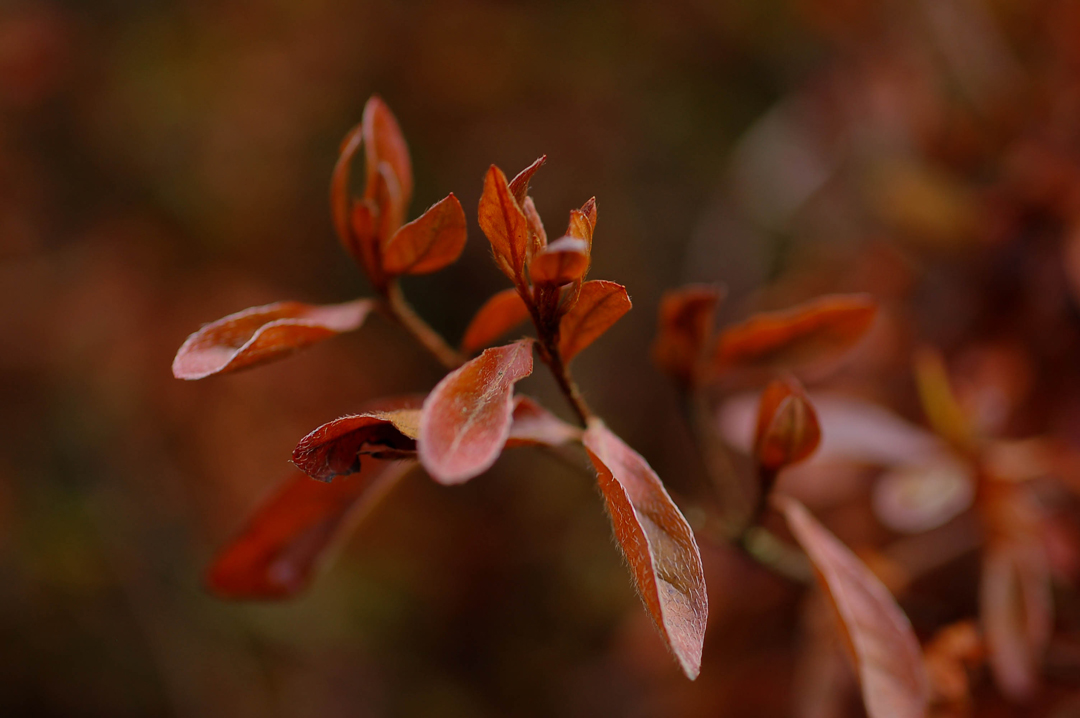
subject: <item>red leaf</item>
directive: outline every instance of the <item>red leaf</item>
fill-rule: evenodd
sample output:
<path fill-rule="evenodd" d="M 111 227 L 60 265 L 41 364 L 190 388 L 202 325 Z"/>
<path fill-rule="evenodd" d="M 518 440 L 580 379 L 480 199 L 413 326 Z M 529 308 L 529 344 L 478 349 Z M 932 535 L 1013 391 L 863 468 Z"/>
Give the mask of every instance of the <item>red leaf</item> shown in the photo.
<path fill-rule="evenodd" d="M 379 96 L 373 95 L 365 105 L 362 120 L 364 140 L 367 144 L 366 158 L 367 178 L 370 187 L 381 163 L 385 162 L 392 170 L 400 192 L 399 201 L 403 212 L 407 207 L 413 191 L 413 181 L 410 156 L 407 145 L 395 117 Z"/>
<path fill-rule="evenodd" d="M 930 697 L 930 685 L 919 644 L 907 618 L 885 586 L 858 558 L 815 519 L 799 502 L 786 497 L 777 501 L 795 537 L 814 565 L 819 582 L 829 597 L 841 621 L 845 639 L 860 679 L 863 698 L 869 718 L 925 718 Z"/>
<path fill-rule="evenodd" d="M 341 146 L 338 159 L 333 170 L 330 189 L 331 211 L 335 227 L 340 240 L 348 252 L 362 266 L 366 266 L 360 249 L 362 245 L 353 233 L 351 221 L 351 210 L 352 204 L 349 183 L 352 162 L 363 141 L 363 129 L 362 124 L 353 128 L 346 136 Z"/>
<path fill-rule="evenodd" d="M 570 212 L 570 219 L 566 235 L 585 240 L 591 249 L 597 217 L 595 196 L 588 200 L 581 208 Z"/>
<path fill-rule="evenodd" d="M 629 311 L 632 306 L 625 287 L 614 282 L 602 280 L 593 280 L 582 284 L 578 300 L 561 320 L 559 350 L 564 362 L 568 362 L 578 353 L 594 341 L 611 327 L 616 321 Z"/>
<path fill-rule="evenodd" d="M 644 459 L 615 435 L 600 420 L 592 420 L 585 432 L 583 442 L 598 473 L 598 481 L 612 521 L 616 538 L 631 568 L 636 586 L 653 620 L 687 676 L 692 679 L 698 675 L 708 612 L 708 603 L 700 554 L 692 530 L 655 473 Z"/>
<path fill-rule="evenodd" d="M 484 186 L 478 209 L 479 224 L 492 246 L 496 263 L 503 272 L 518 286 L 523 284 L 523 271 L 529 239 L 529 224 L 521 207 L 515 199 L 501 170 L 493 165 L 485 176 Z"/>
<path fill-rule="evenodd" d="M 415 453 L 419 429 L 421 397 L 407 397 L 382 403 L 384 408 L 370 410 L 357 415 L 345 416 L 318 427 L 299 442 L 293 453 L 293 463 L 310 477 L 323 481 L 330 481 L 336 476 L 354 473 L 361 467 L 361 454 L 379 458 L 408 458 Z"/>
<path fill-rule="evenodd" d="M 251 308 L 225 317 L 203 327 L 188 337 L 177 353 L 172 366 L 174 377 L 181 379 L 192 380 L 234 371 L 281 358 L 311 344 L 360 327 L 374 305 L 370 300 L 355 300 L 344 304 L 318 306 L 294 302 L 282 302 Z"/>
<path fill-rule="evenodd" d="M 704 285 L 690 285 L 665 293 L 660 303 L 658 334 L 652 350 L 654 360 L 659 368 L 676 379 L 684 386 L 695 385 L 707 346 L 712 336 L 715 313 L 722 296 L 721 290 L 714 286 Z"/>
<path fill-rule="evenodd" d="M 531 197 L 526 197 L 522 204 L 522 208 L 527 220 L 530 231 L 531 251 L 534 253 L 544 248 L 547 244 L 547 236 L 541 219 L 537 211 L 534 203 Z"/>
<path fill-rule="evenodd" d="M 378 209 L 376 226 L 377 230 L 377 244 L 380 248 L 389 241 L 402 226 L 405 217 L 406 207 L 400 185 L 390 164 L 385 162 L 380 162 L 368 186 L 369 201 L 374 201 Z M 379 265 L 373 265 L 379 274 L 383 272 L 380 259 Z"/>
<path fill-rule="evenodd" d="M 464 212 L 457 198 L 452 194 L 434 205 L 418 218 L 402 227 L 392 237 L 382 250 L 384 271 L 392 275 L 407 274 L 423 274 L 436 271 L 456 261 L 464 248 L 466 240 L 466 220 Z"/>
<path fill-rule="evenodd" d="M 466 354 L 471 354 L 495 341 L 526 320 L 529 316 L 529 310 L 516 289 L 512 288 L 501 291 L 494 295 L 480 308 L 467 328 L 461 344 L 461 351 Z"/>
<path fill-rule="evenodd" d="M 550 244 L 534 256 L 529 266 L 531 279 L 536 284 L 545 283 L 555 285 L 562 285 L 581 278 L 589 266 L 588 244 L 584 240 L 571 237 L 563 237 Z"/>
<path fill-rule="evenodd" d="M 529 184 L 533 176 L 536 172 L 546 161 L 546 154 L 536 160 L 517 175 L 508 183 L 508 187 L 511 193 L 519 205 L 524 206 L 526 198 L 528 194 Z"/>
<path fill-rule="evenodd" d="M 877 312 L 877 303 L 868 295 L 834 295 L 817 299 L 783 311 L 756 314 L 744 322 L 727 328 L 721 333 L 715 356 L 716 367 L 720 370 L 743 366 L 784 366 L 789 367 L 837 358 L 856 344 L 869 328 Z"/>
<path fill-rule="evenodd" d="M 329 553 L 349 531 L 416 462 L 366 461 L 359 473 L 330 484 L 318 482 L 299 472 L 293 475 L 258 509 L 238 536 L 218 554 L 207 574 L 207 586 L 215 593 L 227 598 L 252 600 L 286 598 L 297 594 L 309 584 L 317 568 L 326 562 Z"/>
<path fill-rule="evenodd" d="M 532 373 L 533 366 L 532 349 L 533 339 L 524 339 L 505 346 L 489 349 L 445 377 L 434 389 L 424 402 L 420 422 L 419 454 L 422 463 L 433 479 L 445 485 L 462 483 L 488 469 L 499 456 L 508 438 L 512 420 L 514 383 Z"/>
<path fill-rule="evenodd" d="M 558 446 L 573 441 L 581 441 L 582 430 L 563 421 L 530 397 L 518 395 L 515 399 L 509 438 L 506 443 L 507 448 L 522 446 Z"/>
<path fill-rule="evenodd" d="M 763 468 L 774 471 L 806 459 L 820 444 L 821 432 L 816 413 L 798 382 L 792 378 L 782 380 L 774 380 L 767 386 L 762 395 L 759 409 L 755 442 L 755 457 Z"/>

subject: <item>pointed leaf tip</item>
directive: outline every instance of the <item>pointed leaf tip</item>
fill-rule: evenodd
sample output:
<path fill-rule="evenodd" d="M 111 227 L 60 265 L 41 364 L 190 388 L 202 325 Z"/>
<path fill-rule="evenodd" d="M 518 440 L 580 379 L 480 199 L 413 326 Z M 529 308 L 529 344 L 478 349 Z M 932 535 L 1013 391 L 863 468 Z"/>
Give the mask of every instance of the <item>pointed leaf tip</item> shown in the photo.
<path fill-rule="evenodd" d="M 424 402 L 421 415 L 418 448 L 421 462 L 434 480 L 447 485 L 462 483 L 487 470 L 499 456 L 509 436 L 512 421 L 514 384 L 533 372 L 532 348 L 533 339 L 523 339 L 508 345 L 489 349 L 448 375 L 437 385 Z"/>
<path fill-rule="evenodd" d="M 251 308 L 225 317 L 203 327 L 188 337 L 177 353 L 172 366 L 174 376 L 179 379 L 194 380 L 251 367 L 284 357 L 302 348 L 339 334 L 357 329 L 361 326 L 373 307 L 371 300 L 356 300 L 342 304 L 317 306 L 294 302 L 282 302 Z"/>

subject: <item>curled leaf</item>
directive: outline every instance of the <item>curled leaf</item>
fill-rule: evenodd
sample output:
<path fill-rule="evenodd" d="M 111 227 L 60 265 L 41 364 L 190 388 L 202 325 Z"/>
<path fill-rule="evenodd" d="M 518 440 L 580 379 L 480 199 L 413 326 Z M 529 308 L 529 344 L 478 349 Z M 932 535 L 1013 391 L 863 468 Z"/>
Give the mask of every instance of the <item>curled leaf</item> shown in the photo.
<path fill-rule="evenodd" d="M 569 224 L 565 235 L 585 240 L 591 249 L 597 216 L 595 196 L 589 200 L 579 209 L 571 211 Z"/>
<path fill-rule="evenodd" d="M 784 467 L 805 460 L 818 446 L 822 435 L 816 413 L 798 382 L 792 378 L 771 381 L 762 394 L 759 410 L 755 438 L 755 456 L 761 466 L 771 471 L 777 471 Z"/>
<path fill-rule="evenodd" d="M 491 297 L 478 311 L 466 330 L 461 345 L 462 353 L 471 354 L 495 341 L 526 320 L 529 316 L 529 310 L 516 289 L 511 288 L 499 292 Z"/>
<path fill-rule="evenodd" d="M 361 244 L 353 233 L 351 219 L 351 208 L 352 204 L 349 184 L 352 161 L 362 145 L 363 139 L 363 126 L 360 124 L 351 129 L 344 139 L 339 152 L 339 156 L 332 174 L 330 191 L 331 211 L 336 231 L 342 244 L 353 258 L 362 266 L 366 266 L 360 250 Z M 370 226 L 375 226 L 373 220 Z"/>
<path fill-rule="evenodd" d="M 614 282 L 603 280 L 592 280 L 582 284 L 577 302 L 573 306 L 563 317 L 560 324 L 559 351 L 564 361 L 569 362 L 573 357 L 603 334 L 619 319 L 629 311 L 632 305 L 625 287 Z"/>
<path fill-rule="evenodd" d="M 563 237 L 548 245 L 534 256 L 529 266 L 531 279 L 536 284 L 562 285 L 581 278 L 588 268 L 589 262 L 588 245 L 585 240 L 569 237 Z"/>
<path fill-rule="evenodd" d="M 527 396 L 519 395 L 515 398 L 509 437 L 506 443 L 507 448 L 522 446 L 558 446 L 581 439 L 582 430 L 561 420 L 533 399 Z"/>
<path fill-rule="evenodd" d="M 466 238 L 466 220 L 464 212 L 457 198 L 452 193 L 434 205 L 418 218 L 405 225 L 392 236 L 382 250 L 384 271 L 392 275 L 409 274 L 423 274 L 437 271 L 457 260 L 465 246 Z"/>
<path fill-rule="evenodd" d="M 420 419 L 419 454 L 422 463 L 433 479 L 445 485 L 462 483 L 488 469 L 499 456 L 509 436 L 512 420 L 514 383 L 531 374 L 533 367 L 532 349 L 533 339 L 524 339 L 505 346 L 489 349 L 448 375 L 437 385 L 424 402 Z"/>
<path fill-rule="evenodd" d="M 528 194 L 529 184 L 536 172 L 546 161 L 546 155 L 543 155 L 519 173 L 508 183 L 508 187 L 511 193 L 518 204 L 524 207 L 525 201 Z"/>
<path fill-rule="evenodd" d="M 714 285 L 691 285 L 664 293 L 659 312 L 658 333 L 652 349 L 653 359 L 660 369 L 674 378 L 683 386 L 691 386 L 696 383 L 701 363 L 712 335 L 715 313 L 722 296 L 721 290 Z"/>
<path fill-rule="evenodd" d="M 317 306 L 295 302 L 281 302 L 247 309 L 206 325 L 188 337 L 177 353 L 172 366 L 174 376 L 179 379 L 192 380 L 239 370 L 281 358 L 309 345 L 360 327 L 373 307 L 371 300 L 357 300 L 341 304 Z"/>
<path fill-rule="evenodd" d="M 483 190 L 478 209 L 478 220 L 481 228 L 491 244 L 496 264 L 517 286 L 524 283 L 523 273 L 529 239 L 529 223 L 522 209 L 507 184 L 505 176 L 501 170 L 493 165 L 486 174 Z"/>
<path fill-rule="evenodd" d="M 407 207 L 413 191 L 413 178 L 408 147 L 396 119 L 384 101 L 378 95 L 374 95 L 366 102 L 362 118 L 362 129 L 367 148 L 366 154 L 367 178 L 370 187 L 381 163 L 386 163 L 392 171 L 399 188 L 399 200 L 402 211 Z"/>
<path fill-rule="evenodd" d="M 304 437 L 294 449 L 292 460 L 295 465 L 310 477 L 328 482 L 337 476 L 355 473 L 361 466 L 361 455 L 384 459 L 393 458 L 409 458 L 415 454 L 418 435 L 421 397 L 408 397 L 384 403 L 385 409 L 373 409 L 360 414 L 342 417 L 321 426 Z"/>
<path fill-rule="evenodd" d="M 720 335 L 715 356 L 716 370 L 724 370 L 738 367 L 775 366 L 793 367 L 837 358 L 854 346 L 870 327 L 877 313 L 877 303 L 867 295 L 833 295 L 807 302 L 783 311 L 759 313 L 742 323 L 728 327 Z"/>
<path fill-rule="evenodd" d="M 294 473 L 253 515 L 239 535 L 218 554 L 207 574 L 208 589 L 223 597 L 245 600 L 287 599 L 307 587 L 318 568 L 325 563 L 331 551 L 372 506 L 414 465 L 414 461 L 392 462 L 373 460 L 365 463 L 359 473 L 329 484 L 317 482 L 300 472 Z"/>
<path fill-rule="evenodd" d="M 708 612 L 708 603 L 700 554 L 692 530 L 655 473 L 644 459 L 614 434 L 600 420 L 590 421 L 582 441 L 598 474 L 598 481 L 612 521 L 616 538 L 630 566 L 636 586 L 650 615 L 687 676 L 692 679 L 698 675 Z"/>
<path fill-rule="evenodd" d="M 816 520 L 799 502 L 786 497 L 777 502 L 793 534 L 812 562 L 821 586 L 829 597 L 842 624 L 845 641 L 859 676 L 864 704 L 869 718 L 926 718 L 930 696 L 930 683 L 918 641 L 907 618 L 885 586 L 854 554 Z"/>
<path fill-rule="evenodd" d="M 531 253 L 533 254 L 542 249 L 547 245 L 547 236 L 541 219 L 531 197 L 526 197 L 522 204 L 522 208 L 527 220 L 530 231 Z"/>

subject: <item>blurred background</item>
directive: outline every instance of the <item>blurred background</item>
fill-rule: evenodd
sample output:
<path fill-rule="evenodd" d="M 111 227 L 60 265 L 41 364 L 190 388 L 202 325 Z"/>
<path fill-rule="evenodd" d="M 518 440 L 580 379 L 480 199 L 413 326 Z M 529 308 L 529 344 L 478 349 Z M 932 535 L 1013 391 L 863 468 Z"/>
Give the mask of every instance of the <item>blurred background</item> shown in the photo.
<path fill-rule="evenodd" d="M 406 335 L 382 320 L 281 363 L 191 384 L 172 379 L 170 359 L 198 325 L 252 305 L 287 299 L 327 304 L 366 294 L 367 285 L 332 233 L 326 194 L 339 143 L 373 92 L 389 102 L 409 142 L 418 181 L 411 216 L 453 190 L 470 217 L 469 244 L 460 262 L 439 274 L 405 282 L 417 310 L 454 342 L 485 297 L 506 285 L 474 220 L 484 172 L 494 162 L 511 175 L 546 153 L 532 193 L 551 233 L 593 194 L 599 209 L 592 276 L 626 284 L 635 309 L 574 363 L 588 400 L 690 506 L 704 479 L 673 390 L 648 359 L 662 291 L 690 281 L 726 283 L 725 322 L 829 292 L 870 291 L 885 307 L 873 334 L 843 369 L 819 382 L 921 421 L 909 370 L 912 347 L 925 342 L 943 349 L 962 385 L 977 386 L 986 425 L 1004 436 L 1043 434 L 1080 443 L 1080 5 L 1066 0 L 680 0 L 662 3 L 337 0 L 100 0 L 84 2 L 8 0 L 0 5 L 0 714 L 16 716 L 707 716 L 859 715 L 858 693 L 849 690 L 825 712 L 810 713 L 800 697 L 803 593 L 720 545 L 701 545 L 712 598 L 703 672 L 694 684 L 682 677 L 634 595 L 591 478 L 538 451 L 511 451 L 485 476 L 450 490 L 415 472 L 380 506 L 303 598 L 280 604 L 230 604 L 206 594 L 201 579 L 210 559 L 289 470 L 290 449 L 310 429 L 379 396 L 430 389 L 441 371 Z M 1010 708 L 988 687 L 979 715 L 1059 715 L 1080 674 L 1080 608 L 1067 594 L 1057 597 L 1061 644 L 1037 703 Z M 927 580 L 904 605 L 921 634 L 975 612 L 976 559 Z M 890 537 L 868 509 L 870 477 L 860 476 L 811 505 L 853 546 Z M 521 387 L 569 417 L 553 383 L 538 373 Z M 1061 527 L 1062 556 L 1080 546 L 1074 522 Z"/>

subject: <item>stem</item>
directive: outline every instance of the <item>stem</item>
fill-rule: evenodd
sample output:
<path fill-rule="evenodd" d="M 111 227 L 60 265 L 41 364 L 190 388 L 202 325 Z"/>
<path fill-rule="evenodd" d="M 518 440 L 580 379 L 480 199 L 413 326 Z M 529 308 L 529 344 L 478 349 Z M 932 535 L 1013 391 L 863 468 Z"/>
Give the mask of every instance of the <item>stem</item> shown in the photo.
<path fill-rule="evenodd" d="M 548 366 L 571 407 L 583 426 L 587 426 L 589 419 L 593 417 L 593 414 L 587 405 L 562 358 L 557 347 L 545 342 L 540 356 Z"/>
<path fill-rule="evenodd" d="M 731 457 L 720 436 L 709 400 L 704 391 L 691 390 L 683 395 L 683 407 L 702 459 L 707 477 L 720 502 L 723 523 L 730 538 L 737 537 L 749 524 L 753 509 L 753 501 L 746 484 L 735 469 Z"/>
<path fill-rule="evenodd" d="M 397 281 L 393 281 L 386 287 L 384 304 L 390 315 L 402 326 L 417 339 L 420 344 L 432 354 L 439 363 L 449 370 L 453 370 L 461 366 L 467 359 L 454 349 L 432 328 L 419 316 L 405 298 Z"/>

